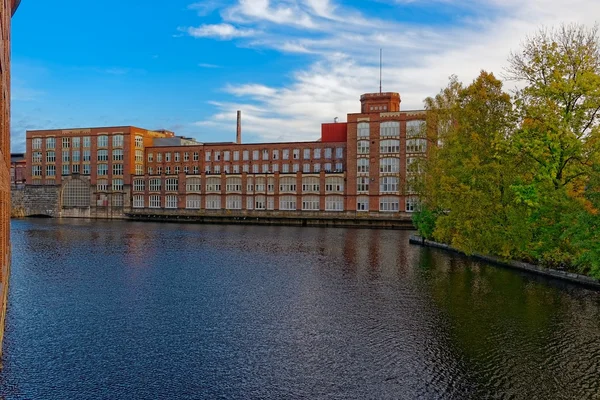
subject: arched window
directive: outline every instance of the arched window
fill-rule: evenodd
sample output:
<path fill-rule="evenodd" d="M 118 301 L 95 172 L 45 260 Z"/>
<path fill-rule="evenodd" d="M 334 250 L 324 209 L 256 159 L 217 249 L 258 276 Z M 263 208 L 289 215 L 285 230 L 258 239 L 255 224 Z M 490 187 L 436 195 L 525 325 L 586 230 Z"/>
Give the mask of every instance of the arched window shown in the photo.
<path fill-rule="evenodd" d="M 89 184 L 79 179 L 73 179 L 66 182 L 63 187 L 62 204 L 63 207 L 90 207 L 91 201 L 90 199 L 91 193 Z"/>
<path fill-rule="evenodd" d="M 302 180 L 302 191 L 305 192 L 314 192 L 318 193 L 320 190 L 320 182 L 318 177 L 303 177 Z"/>

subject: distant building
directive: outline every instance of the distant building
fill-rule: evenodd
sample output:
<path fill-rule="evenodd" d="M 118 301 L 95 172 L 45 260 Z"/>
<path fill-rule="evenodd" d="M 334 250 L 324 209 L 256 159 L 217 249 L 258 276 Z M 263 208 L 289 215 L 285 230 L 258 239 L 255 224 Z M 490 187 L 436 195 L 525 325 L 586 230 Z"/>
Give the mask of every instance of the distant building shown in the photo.
<path fill-rule="evenodd" d="M 26 183 L 27 164 L 26 162 L 25 153 L 11 153 L 11 157 L 10 176 L 11 187 L 22 185 Z"/>
<path fill-rule="evenodd" d="M 239 120 L 236 142 L 202 143 L 174 136 L 172 132 L 150 131 L 133 127 L 125 127 L 32 131 L 27 131 L 27 183 L 33 185 L 59 185 L 62 189 L 62 216 L 112 217 L 145 212 L 180 213 L 203 213 L 251 216 L 283 214 L 340 215 L 355 214 L 391 216 L 413 212 L 417 200 L 406 183 L 411 164 L 420 157 L 426 156 L 427 142 L 423 135 L 425 111 L 400 111 L 400 97 L 398 93 L 374 93 L 361 96 L 361 113 L 348 115 L 347 123 L 322 123 L 321 140 L 310 142 L 261 143 L 242 143 Z"/>

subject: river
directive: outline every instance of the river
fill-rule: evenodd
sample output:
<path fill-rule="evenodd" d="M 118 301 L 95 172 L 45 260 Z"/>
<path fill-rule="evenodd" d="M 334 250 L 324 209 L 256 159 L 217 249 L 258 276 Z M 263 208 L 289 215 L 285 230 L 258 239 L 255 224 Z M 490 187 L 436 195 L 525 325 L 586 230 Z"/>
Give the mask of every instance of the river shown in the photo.
<path fill-rule="evenodd" d="M 600 399 L 600 294 L 575 285 L 488 265 L 438 250 L 408 244 L 409 231 L 145 223 L 118 221 L 32 219 L 12 221 L 13 258 L 0 385 L 0 398 L 11 399 Z"/>

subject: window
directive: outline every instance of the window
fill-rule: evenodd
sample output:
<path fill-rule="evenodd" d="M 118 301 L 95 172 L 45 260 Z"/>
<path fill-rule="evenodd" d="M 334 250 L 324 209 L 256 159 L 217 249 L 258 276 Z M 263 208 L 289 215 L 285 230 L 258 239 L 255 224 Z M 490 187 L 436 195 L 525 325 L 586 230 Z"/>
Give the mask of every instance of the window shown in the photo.
<path fill-rule="evenodd" d="M 133 190 L 137 192 L 144 191 L 145 189 L 145 180 L 141 179 L 135 179 L 133 182 Z"/>
<path fill-rule="evenodd" d="M 365 122 L 359 122 L 357 126 L 357 137 L 360 138 L 369 138 L 370 134 L 370 127 L 369 123 Z"/>
<path fill-rule="evenodd" d="M 380 125 L 380 136 L 383 137 L 400 137 L 400 123 L 397 121 L 385 121 L 387 122 L 382 122 Z"/>
<path fill-rule="evenodd" d="M 258 164 L 254 164 L 253 166 L 252 164 L 252 172 L 256 174 L 257 173 L 259 173 L 259 166 Z"/>
<path fill-rule="evenodd" d="M 357 142 L 357 154 L 369 154 L 369 148 L 370 144 L 368 140 L 361 140 Z"/>
<path fill-rule="evenodd" d="M 357 172 L 360 173 L 368 173 L 369 171 L 369 159 L 365 158 L 361 158 L 357 160 Z"/>
<path fill-rule="evenodd" d="M 209 151 L 208 150 L 205 154 L 205 162 L 210 162 L 211 160 L 211 152 Z"/>
<path fill-rule="evenodd" d="M 185 162 L 189 161 L 189 152 L 184 152 L 184 156 L 183 159 Z"/>
<path fill-rule="evenodd" d="M 328 192 L 338 192 L 342 193 L 344 190 L 344 178 L 340 177 L 327 177 L 325 182 L 325 191 Z"/>
<path fill-rule="evenodd" d="M 91 202 L 91 197 L 90 188 L 87 182 L 78 179 L 74 179 L 69 181 L 64 184 L 63 193 L 62 203 L 64 207 L 89 207 Z"/>
<path fill-rule="evenodd" d="M 166 152 L 165 155 L 165 162 L 170 162 L 171 160 L 171 154 L 170 152 Z"/>
<path fill-rule="evenodd" d="M 289 149 L 283 149 L 282 152 L 282 159 L 284 160 L 288 160 L 289 158 Z"/>
<path fill-rule="evenodd" d="M 320 159 L 321 157 L 321 149 L 319 148 L 315 148 L 313 152 L 313 158 L 316 159 Z"/>
<path fill-rule="evenodd" d="M 70 161 L 70 154 L 68 150 L 63 150 L 62 153 L 62 162 L 65 163 L 69 163 Z"/>
<path fill-rule="evenodd" d="M 88 162 L 91 161 L 91 154 L 90 150 L 84 150 L 83 153 L 83 160 L 84 162 Z"/>
<path fill-rule="evenodd" d="M 50 138 L 46 138 L 46 149 L 55 149 L 56 141 L 57 140 L 53 137 L 48 137 Z"/>
<path fill-rule="evenodd" d="M 243 171 L 244 173 L 248 173 L 249 171 L 249 166 L 248 164 L 244 164 L 243 167 Z"/>
<path fill-rule="evenodd" d="M 55 152 L 53 151 L 48 151 L 46 154 L 46 162 L 49 163 L 54 163 L 56 159 Z"/>
<path fill-rule="evenodd" d="M 324 153 L 324 158 L 327 159 L 331 159 L 332 157 L 332 149 L 330 148 L 325 148 Z"/>
<path fill-rule="evenodd" d="M 395 153 L 399 153 L 400 149 L 400 141 L 398 140 L 383 140 L 381 141 L 380 142 L 380 153 L 383 154 Z"/>
<path fill-rule="evenodd" d="M 220 151 L 215 151 L 214 154 L 214 161 L 220 161 L 221 159 L 221 155 Z"/>
<path fill-rule="evenodd" d="M 32 166 L 32 176 L 37 176 L 41 177 L 42 175 L 42 167 L 39 165 L 34 165 L 36 166 Z"/>
<path fill-rule="evenodd" d="M 317 163 L 313 164 L 313 172 L 318 173 L 320 172 L 321 168 L 321 167 L 320 163 Z"/>
<path fill-rule="evenodd" d="M 330 163 L 325 163 L 324 166 L 324 171 L 327 172 L 331 172 L 332 168 L 332 164 Z"/>
<path fill-rule="evenodd" d="M 194 152 L 193 155 L 193 161 L 199 161 L 199 154 L 198 152 Z"/>
<path fill-rule="evenodd" d="M 175 152 L 174 155 L 174 161 L 176 162 L 180 162 L 180 154 L 179 152 Z"/>
<path fill-rule="evenodd" d="M 149 184 L 149 190 L 152 192 L 157 192 L 161 190 L 161 179 L 159 178 L 153 178 L 155 179 L 150 179 Z"/>
<path fill-rule="evenodd" d="M 162 167 L 160 166 L 159 165 L 156 169 L 157 174 L 160 175 L 162 174 Z"/>
<path fill-rule="evenodd" d="M 357 199 L 357 211 L 369 211 L 369 198 L 366 196 L 358 196 Z"/>
<path fill-rule="evenodd" d="M 382 197 L 381 196 L 380 201 L 379 211 L 384 212 L 398 212 L 399 210 L 399 199 L 396 197 Z"/>
<path fill-rule="evenodd" d="M 165 182 L 165 187 L 166 191 L 178 191 L 178 178 L 167 178 Z"/>
<path fill-rule="evenodd" d="M 97 161 L 108 161 L 108 150 L 98 150 L 97 155 Z"/>
<path fill-rule="evenodd" d="M 255 190 L 258 192 L 265 192 L 266 184 L 266 178 L 264 177 L 257 177 L 255 183 Z"/>
<path fill-rule="evenodd" d="M 62 173 L 63 177 L 65 175 L 69 175 L 70 171 L 69 165 L 67 164 L 63 164 L 62 167 Z"/>
<path fill-rule="evenodd" d="M 83 147 L 86 148 L 90 148 L 91 146 L 91 137 L 87 136 L 85 137 L 83 137 Z"/>
<path fill-rule="evenodd" d="M 317 211 L 320 209 L 320 205 L 319 196 L 303 196 L 302 199 L 302 210 L 307 211 Z"/>
<path fill-rule="evenodd" d="M 380 180 L 380 193 L 398 192 L 399 188 L 398 187 L 398 177 L 390 176 L 385 176 L 387 177 L 382 177 Z"/>
<path fill-rule="evenodd" d="M 360 192 L 368 192 L 369 188 L 369 178 L 367 177 L 358 177 L 357 180 L 357 191 Z"/>
<path fill-rule="evenodd" d="M 239 165 L 235 164 L 234 166 L 233 164 L 233 173 L 235 174 L 239 174 L 240 172 L 240 170 Z"/>
<path fill-rule="evenodd" d="M 303 173 L 310 173 L 311 167 L 310 163 L 304 163 L 303 166 Z"/>
<path fill-rule="evenodd" d="M 144 160 L 143 153 L 144 155 L 143 150 L 135 150 L 135 162 L 138 163 L 143 163 L 143 158 Z M 114 155 L 114 151 L 118 151 L 116 150 L 114 150 L 113 153 Z M 117 150 L 120 151 L 122 152 L 122 150 Z"/>
<path fill-rule="evenodd" d="M 124 138 L 122 134 L 112 135 L 112 147 L 123 147 L 124 142 Z"/>
<path fill-rule="evenodd" d="M 238 195 L 230 195 L 226 197 L 226 209 L 233 210 L 238 210 L 242 208 L 241 203 L 242 205 L 242 197 Z"/>
<path fill-rule="evenodd" d="M 294 163 L 293 166 L 293 172 L 296 173 L 299 171 L 299 165 L 298 163 Z"/>
<path fill-rule="evenodd" d="M 189 209 L 200 209 L 201 207 L 201 196 L 197 195 L 188 195 L 186 198 L 186 208 Z"/>
<path fill-rule="evenodd" d="M 254 190 L 254 181 L 252 177 L 248 177 L 247 180 L 247 192 L 248 192 L 252 193 Z"/>
<path fill-rule="evenodd" d="M 268 149 L 263 149 L 262 152 L 262 160 L 264 161 L 269 160 L 269 153 Z"/>
<path fill-rule="evenodd" d="M 123 191 L 124 184 L 123 179 L 113 179 L 112 182 L 112 190 L 115 191 Z"/>
<path fill-rule="evenodd" d="M 210 177 L 206 179 L 206 191 L 209 192 L 220 192 L 221 190 L 221 181 L 220 177 Z"/>
<path fill-rule="evenodd" d="M 56 166 L 54 165 L 47 165 L 46 168 L 46 176 L 51 177 L 56 175 Z"/>
<path fill-rule="evenodd" d="M 65 149 L 69 149 L 70 147 L 70 138 L 66 137 L 63 137 L 62 140 L 62 148 Z"/>
<path fill-rule="evenodd" d="M 148 153 L 147 160 L 148 162 L 152 162 L 154 161 L 154 157 L 153 153 Z"/>
<path fill-rule="evenodd" d="M 141 149 L 144 147 L 143 142 L 143 136 L 137 135 L 135 137 L 135 148 L 140 149 Z"/>
<path fill-rule="evenodd" d="M 73 138 L 72 139 L 72 147 L 75 149 L 79 149 L 80 147 L 81 142 L 81 138 L 77 137 Z"/>
<path fill-rule="evenodd" d="M 42 139 L 40 138 L 36 138 L 32 139 L 32 149 L 35 150 L 41 150 L 42 144 Z"/>
<path fill-rule="evenodd" d="M 184 172 L 185 174 L 189 174 L 189 168 L 186 164 L 186 166 L 184 166 Z"/>
<path fill-rule="evenodd" d="M 272 172 L 274 173 L 279 171 L 279 164 L 273 164 L 272 167 Z"/>
<path fill-rule="evenodd" d="M 144 196 L 142 195 L 134 195 L 133 198 L 133 208 L 143 208 L 145 207 Z"/>
<path fill-rule="evenodd" d="M 100 135 L 102 136 L 98 136 L 97 141 L 97 146 L 100 147 L 108 147 L 108 136 L 104 135 Z"/>
<path fill-rule="evenodd" d="M 72 161 L 77 163 L 80 162 L 80 151 L 78 150 L 74 150 L 72 153 Z"/>
<path fill-rule="evenodd" d="M 335 166 L 335 171 L 339 172 L 343 172 L 344 171 L 343 164 L 344 163 L 336 163 Z"/>
<path fill-rule="evenodd" d="M 201 179 L 199 178 L 188 178 L 186 181 L 186 191 L 189 192 L 201 192 Z"/>
<path fill-rule="evenodd" d="M 135 175 L 142 175 L 144 174 L 143 165 L 138 164 L 136 165 L 135 166 Z"/>
<path fill-rule="evenodd" d="M 267 191 L 270 193 L 274 193 L 275 185 L 275 178 L 269 176 L 267 186 Z"/>
<path fill-rule="evenodd" d="M 266 200 L 265 196 L 259 195 L 254 198 L 254 209 L 259 210 L 264 210 L 265 208 L 266 203 L 265 199 Z"/>
<path fill-rule="evenodd" d="M 273 160 L 278 160 L 279 158 L 279 150 L 273 150 L 272 155 Z"/>
<path fill-rule="evenodd" d="M 206 196 L 206 209 L 221 209 L 221 196 L 219 195 L 208 195 L 210 196 Z"/>
<path fill-rule="evenodd" d="M 109 190 L 108 187 L 108 180 L 104 179 L 101 179 L 97 180 L 97 187 L 96 187 L 98 192 L 105 192 Z"/>
<path fill-rule="evenodd" d="M 406 160 L 406 170 L 408 174 L 421 173 L 423 172 L 423 167 L 421 159 L 418 157 L 408 157 Z"/>
<path fill-rule="evenodd" d="M 303 159 L 306 160 L 310 159 L 311 154 L 311 150 L 309 149 L 304 149 L 303 154 Z"/>
<path fill-rule="evenodd" d="M 98 164 L 97 167 L 97 175 L 100 176 L 107 176 L 108 174 L 108 165 L 106 164 Z"/>
<path fill-rule="evenodd" d="M 275 202 L 274 197 L 270 196 L 268 197 L 267 198 L 267 210 L 274 210 L 275 208 Z"/>
<path fill-rule="evenodd" d="M 165 196 L 165 208 L 168 208 L 173 209 L 178 208 L 178 200 L 177 195 L 169 195 Z"/>
<path fill-rule="evenodd" d="M 123 164 L 113 164 L 112 169 L 112 171 L 113 175 L 122 176 L 123 174 Z"/>
<path fill-rule="evenodd" d="M 161 206 L 160 195 L 150 195 L 149 200 L 149 208 L 160 208 Z"/>
<path fill-rule="evenodd" d="M 296 196 L 281 196 L 279 200 L 279 210 L 296 210 Z"/>
<path fill-rule="evenodd" d="M 282 192 L 296 192 L 296 181 L 295 177 L 282 177 L 280 180 L 279 191 Z"/>
<path fill-rule="evenodd" d="M 341 147 L 337 147 L 336 150 L 336 158 L 339 159 L 343 158 L 343 150 L 345 150 Z"/>
<path fill-rule="evenodd" d="M 249 160 L 249 152 L 248 150 L 244 150 L 243 153 L 243 160 L 245 161 Z"/>
<path fill-rule="evenodd" d="M 409 153 L 426 153 L 427 143 L 426 139 L 407 139 L 406 144 L 406 152 Z"/>
<path fill-rule="evenodd" d="M 342 196 L 328 196 L 326 197 L 325 206 L 325 210 L 328 211 L 344 211 L 344 201 Z"/>
<path fill-rule="evenodd" d="M 230 161 L 230 151 L 224 151 L 224 161 Z"/>
<path fill-rule="evenodd" d="M 416 138 L 421 137 L 421 138 L 426 136 L 426 122 L 422 120 L 414 120 L 406 122 L 406 138 Z"/>
<path fill-rule="evenodd" d="M 81 172 L 85 175 L 90 175 L 91 168 L 89 164 L 84 164 L 83 167 L 83 172 Z"/>
<path fill-rule="evenodd" d="M 252 157 L 253 160 L 259 160 L 259 150 L 253 150 Z"/>
<path fill-rule="evenodd" d="M 399 158 L 381 158 L 380 161 L 380 173 L 398 173 L 400 169 L 400 162 Z"/>
<path fill-rule="evenodd" d="M 299 159 L 300 155 L 300 150 L 298 149 L 294 149 L 293 152 L 293 159 L 295 160 Z"/>
<path fill-rule="evenodd" d="M 289 173 L 289 166 L 290 168 L 289 164 L 283 164 L 282 167 L 282 173 Z"/>
<path fill-rule="evenodd" d="M 228 177 L 226 181 L 226 191 L 229 192 L 241 192 L 242 188 L 242 182 L 241 178 L 233 177 Z"/>
<path fill-rule="evenodd" d="M 235 161 L 239 161 L 239 150 L 238 152 L 237 150 L 233 152 L 233 160 Z"/>
<path fill-rule="evenodd" d="M 315 177 L 303 177 L 302 180 L 302 191 L 305 192 L 317 192 L 317 194 L 320 190 L 320 183 L 319 178 Z"/>
<path fill-rule="evenodd" d="M 215 165 L 214 168 L 214 173 L 216 174 L 220 174 L 221 172 L 221 166 L 219 165 Z"/>
<path fill-rule="evenodd" d="M 112 157 L 113 161 L 123 161 L 123 149 L 116 149 L 112 151 Z"/>
<path fill-rule="evenodd" d="M 263 164 L 262 167 L 262 173 L 268 173 L 269 171 L 269 164 Z"/>
<path fill-rule="evenodd" d="M 414 197 L 407 197 L 406 200 L 406 212 L 413 212 L 417 210 L 418 208 L 418 199 Z"/>
<path fill-rule="evenodd" d="M 211 170 L 211 165 L 209 164 L 205 164 L 205 173 L 210 174 Z"/>
<path fill-rule="evenodd" d="M 198 174 L 199 172 L 199 167 L 197 166 L 193 166 L 193 172 L 194 174 Z"/>

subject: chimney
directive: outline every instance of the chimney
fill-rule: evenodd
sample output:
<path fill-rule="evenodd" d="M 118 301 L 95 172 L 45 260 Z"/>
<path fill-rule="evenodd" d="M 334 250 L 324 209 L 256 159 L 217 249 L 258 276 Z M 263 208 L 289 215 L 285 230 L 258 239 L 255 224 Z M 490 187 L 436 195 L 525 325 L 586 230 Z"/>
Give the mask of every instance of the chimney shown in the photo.
<path fill-rule="evenodd" d="M 241 128 L 241 112 L 239 109 L 237 112 L 237 131 L 236 142 L 237 144 L 241 144 L 242 137 L 241 136 L 242 131 Z"/>

